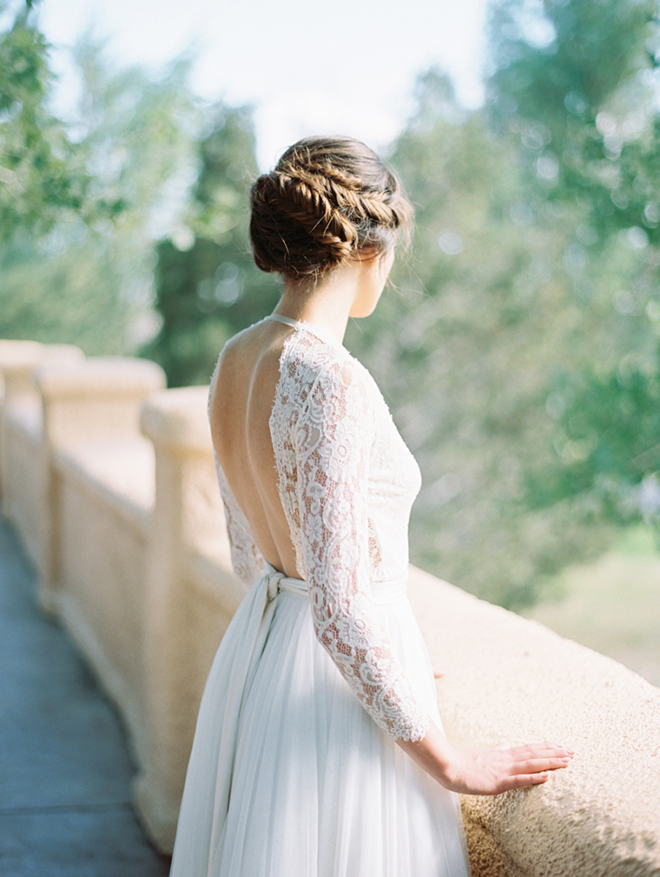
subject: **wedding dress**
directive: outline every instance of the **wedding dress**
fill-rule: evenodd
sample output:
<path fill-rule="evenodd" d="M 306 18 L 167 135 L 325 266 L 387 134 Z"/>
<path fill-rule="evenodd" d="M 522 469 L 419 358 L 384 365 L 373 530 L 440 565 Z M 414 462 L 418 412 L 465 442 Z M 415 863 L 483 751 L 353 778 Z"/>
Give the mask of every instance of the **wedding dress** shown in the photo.
<path fill-rule="evenodd" d="M 430 661 L 406 595 L 408 557 L 407 530 L 410 508 L 421 484 L 418 466 L 398 433 L 373 378 L 329 332 L 274 314 L 271 318 L 294 328 L 281 353 L 279 380 L 270 421 L 282 505 L 287 518 L 301 578 L 288 578 L 268 565 L 257 548 L 248 523 L 218 465 L 235 571 L 249 589 L 223 638 L 208 679 L 201 704 L 179 821 L 170 877 L 467 877 L 469 871 L 458 798 L 429 777 L 393 742 L 398 738 L 414 740 L 424 737 L 430 716 L 441 728 Z"/>

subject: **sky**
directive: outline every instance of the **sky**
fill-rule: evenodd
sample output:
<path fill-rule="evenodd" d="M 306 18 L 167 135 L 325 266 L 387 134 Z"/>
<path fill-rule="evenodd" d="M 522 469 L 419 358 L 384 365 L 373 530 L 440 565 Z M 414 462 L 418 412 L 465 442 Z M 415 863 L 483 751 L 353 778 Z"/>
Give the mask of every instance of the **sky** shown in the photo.
<path fill-rule="evenodd" d="M 482 81 L 486 0 L 335 0 L 331 3 L 310 0 L 141 0 L 41 0 L 38 22 L 53 47 L 51 61 L 60 83 L 59 109 L 64 116 L 75 92 L 66 50 L 86 31 L 107 40 L 107 53 L 119 66 L 140 63 L 157 72 L 179 55 L 192 52 L 197 56 L 191 78 L 192 89 L 206 99 L 223 99 L 232 104 L 253 103 L 259 162 L 263 170 L 272 166 L 283 149 L 303 135 L 325 133 L 341 133 L 358 137 L 376 149 L 384 147 L 399 133 L 412 109 L 412 92 L 417 73 L 436 63 L 453 77 L 459 99 L 466 107 L 477 107 L 483 99 Z"/>

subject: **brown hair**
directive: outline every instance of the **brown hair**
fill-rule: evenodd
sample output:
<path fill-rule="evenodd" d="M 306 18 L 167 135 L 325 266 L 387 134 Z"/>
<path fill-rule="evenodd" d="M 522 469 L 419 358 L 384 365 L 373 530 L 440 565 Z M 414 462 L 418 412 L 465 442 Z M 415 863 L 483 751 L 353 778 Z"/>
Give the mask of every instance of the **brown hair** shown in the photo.
<path fill-rule="evenodd" d="M 412 210 L 396 177 L 365 144 L 349 137 L 311 137 L 301 140 L 285 151 L 273 172 L 258 177 L 252 188 L 250 233 L 255 261 L 258 267 L 267 272 L 277 272 L 288 278 L 318 277 L 365 251 L 382 254 L 394 246 L 400 230 L 407 232 Z"/>

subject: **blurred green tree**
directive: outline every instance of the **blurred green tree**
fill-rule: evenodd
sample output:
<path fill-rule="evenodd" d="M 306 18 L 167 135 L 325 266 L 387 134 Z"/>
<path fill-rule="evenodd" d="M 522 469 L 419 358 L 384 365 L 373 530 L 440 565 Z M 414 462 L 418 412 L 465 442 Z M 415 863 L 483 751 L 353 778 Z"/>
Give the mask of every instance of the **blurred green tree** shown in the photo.
<path fill-rule="evenodd" d="M 385 295 L 373 317 L 363 325 L 350 327 L 349 345 L 375 372 L 406 440 L 421 464 L 424 486 L 412 513 L 411 552 L 413 562 L 483 597 L 514 608 L 536 601 L 542 574 L 550 574 L 568 558 L 579 556 L 585 538 L 579 527 L 564 527 L 555 512 L 525 508 L 525 476 L 549 441 L 551 424 L 537 398 L 543 394 L 549 366 L 571 346 L 570 331 L 579 317 L 572 303 L 572 289 L 561 269 L 566 219 L 554 216 L 534 221 L 519 167 L 505 138 L 494 135 L 484 111 L 467 113 L 457 105 L 447 79 L 433 69 L 418 80 L 417 111 L 390 156 L 417 210 L 413 253 L 395 270 L 395 290 Z"/>
<path fill-rule="evenodd" d="M 199 173 L 188 210 L 175 234 L 159 242 L 157 247 L 156 282 L 156 307 L 162 318 L 160 333 L 144 348 L 144 353 L 164 366 L 171 386 L 208 382 L 220 349 L 229 337 L 252 323 L 273 308 L 280 295 L 280 284 L 257 269 L 251 256 L 248 228 L 249 219 L 248 202 L 249 189 L 257 173 L 253 124 L 250 108 L 218 104 L 210 115 L 209 130 L 198 144 Z"/>
<path fill-rule="evenodd" d="M 584 505 L 615 521 L 633 521 L 642 517 L 660 527 L 660 299 L 658 295 L 660 260 L 660 114 L 658 104 L 660 41 L 660 4 L 655 0 L 617 0 L 605 9 L 599 0 L 547 0 L 539 10 L 523 0 L 504 0 L 493 7 L 494 69 L 489 86 L 493 122 L 515 149 L 530 193 L 562 211 L 572 208 L 574 218 L 564 257 L 577 297 L 587 301 L 580 345 L 584 354 L 577 368 L 558 362 L 548 385 L 548 416 L 554 420 L 552 464 L 528 473 L 528 497 L 533 508 L 548 507 L 570 497 L 581 497 Z M 615 285 L 602 276 L 604 263 L 616 279 Z"/>
<path fill-rule="evenodd" d="M 591 245 L 607 241 L 612 232 L 639 227 L 652 242 L 660 240 L 657 181 L 660 168 L 660 116 L 657 109 L 657 95 L 660 79 L 657 74 L 660 45 L 660 7 L 657 0 L 620 0 L 607 4 L 607 15 L 601 0 L 546 0 L 542 5 L 524 0 L 500 0 L 494 4 L 490 26 L 493 69 L 488 85 L 491 120 L 499 130 L 509 135 L 529 173 L 529 185 L 540 185 L 546 199 L 577 201 L 585 211 L 585 218 L 596 236 Z"/>
<path fill-rule="evenodd" d="M 139 67 L 114 72 L 99 45 L 84 38 L 72 54 L 80 82 L 80 99 L 67 124 L 46 113 L 53 82 L 48 66 L 47 47 L 30 12 L 22 12 L 2 39 L 2 50 L 12 63 L 2 67 L 4 100 L 10 107 L 0 127 L 0 172 L 13 175 L 0 196 L 3 233 L 0 240 L 0 268 L 3 273 L 0 314 L 0 337 L 79 343 L 87 353 L 130 353 L 158 328 L 151 306 L 154 236 L 161 236 L 175 220 L 194 175 L 192 139 L 201 122 L 201 112 L 186 88 L 187 62 L 177 62 L 159 79 L 150 78 Z M 51 181 L 61 179 L 59 188 Z"/>
<path fill-rule="evenodd" d="M 593 207 L 593 198 L 563 169 L 563 161 L 576 165 L 575 149 L 584 147 L 583 162 L 597 182 L 603 174 L 589 165 L 594 136 L 581 130 L 556 156 L 549 148 L 556 140 L 543 104 L 557 100 L 552 88 L 544 97 L 545 80 L 558 78 L 567 62 L 559 49 L 547 49 L 556 31 L 546 27 L 544 43 L 534 44 L 528 34 L 511 59 L 497 40 L 508 42 L 521 31 L 507 30 L 500 17 L 494 56 L 525 67 L 525 76 L 506 78 L 502 61 L 490 81 L 488 108 L 468 114 L 456 104 L 449 81 L 431 69 L 418 82 L 417 109 L 390 155 L 418 211 L 412 258 L 395 272 L 397 292 L 385 296 L 371 322 L 351 329 L 348 343 L 378 376 L 395 417 L 421 464 L 425 485 L 413 511 L 411 553 L 416 563 L 490 600 L 515 608 L 535 602 L 552 575 L 569 562 L 589 559 L 604 550 L 620 522 L 649 514 L 657 497 L 650 480 L 658 459 L 657 351 L 659 309 L 655 297 L 658 258 L 651 235 Z M 633 40 L 624 27 L 619 74 L 598 88 L 597 116 L 644 70 L 648 19 L 641 17 Z M 595 41 L 589 63 L 607 66 L 613 43 Z M 510 82 L 527 88 L 534 116 L 525 115 Z M 576 126 L 563 101 L 551 126 Z M 638 159 L 648 172 L 655 161 L 651 139 Z M 573 2 L 555 4 L 569 16 Z M 624 490 L 623 477 L 634 489 Z"/>
<path fill-rule="evenodd" d="M 62 125 L 48 110 L 47 103 L 52 77 L 48 61 L 48 46 L 34 22 L 35 15 L 30 0 L 20 7 L 8 29 L 0 34 L 0 184 L 0 243 L 7 243 L 19 230 L 44 232 L 64 213 L 80 211 L 84 203 L 89 177 Z M 9 2 L 1 0 L 0 13 L 10 17 L 12 11 Z"/>

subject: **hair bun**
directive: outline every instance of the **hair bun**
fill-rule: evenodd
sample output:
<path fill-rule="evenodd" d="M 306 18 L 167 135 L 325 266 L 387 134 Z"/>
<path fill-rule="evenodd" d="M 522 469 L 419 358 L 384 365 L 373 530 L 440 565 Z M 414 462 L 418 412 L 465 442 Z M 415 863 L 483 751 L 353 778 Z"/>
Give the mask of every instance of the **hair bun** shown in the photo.
<path fill-rule="evenodd" d="M 259 178 L 253 187 L 251 203 L 252 209 L 251 233 L 256 263 L 262 270 L 298 276 L 324 273 L 350 257 L 357 239 L 357 233 L 354 227 L 331 202 L 324 191 L 322 180 L 308 174 L 295 174 L 276 171 Z"/>
<path fill-rule="evenodd" d="M 286 151 L 274 171 L 258 178 L 251 190 L 251 217 L 250 232 L 256 264 L 265 272 L 277 272 L 289 277 L 319 276 L 355 256 L 358 251 L 369 248 L 381 253 L 393 245 L 398 228 L 406 224 L 410 209 L 395 177 L 365 145 L 349 138 L 311 138 L 299 142 Z"/>

